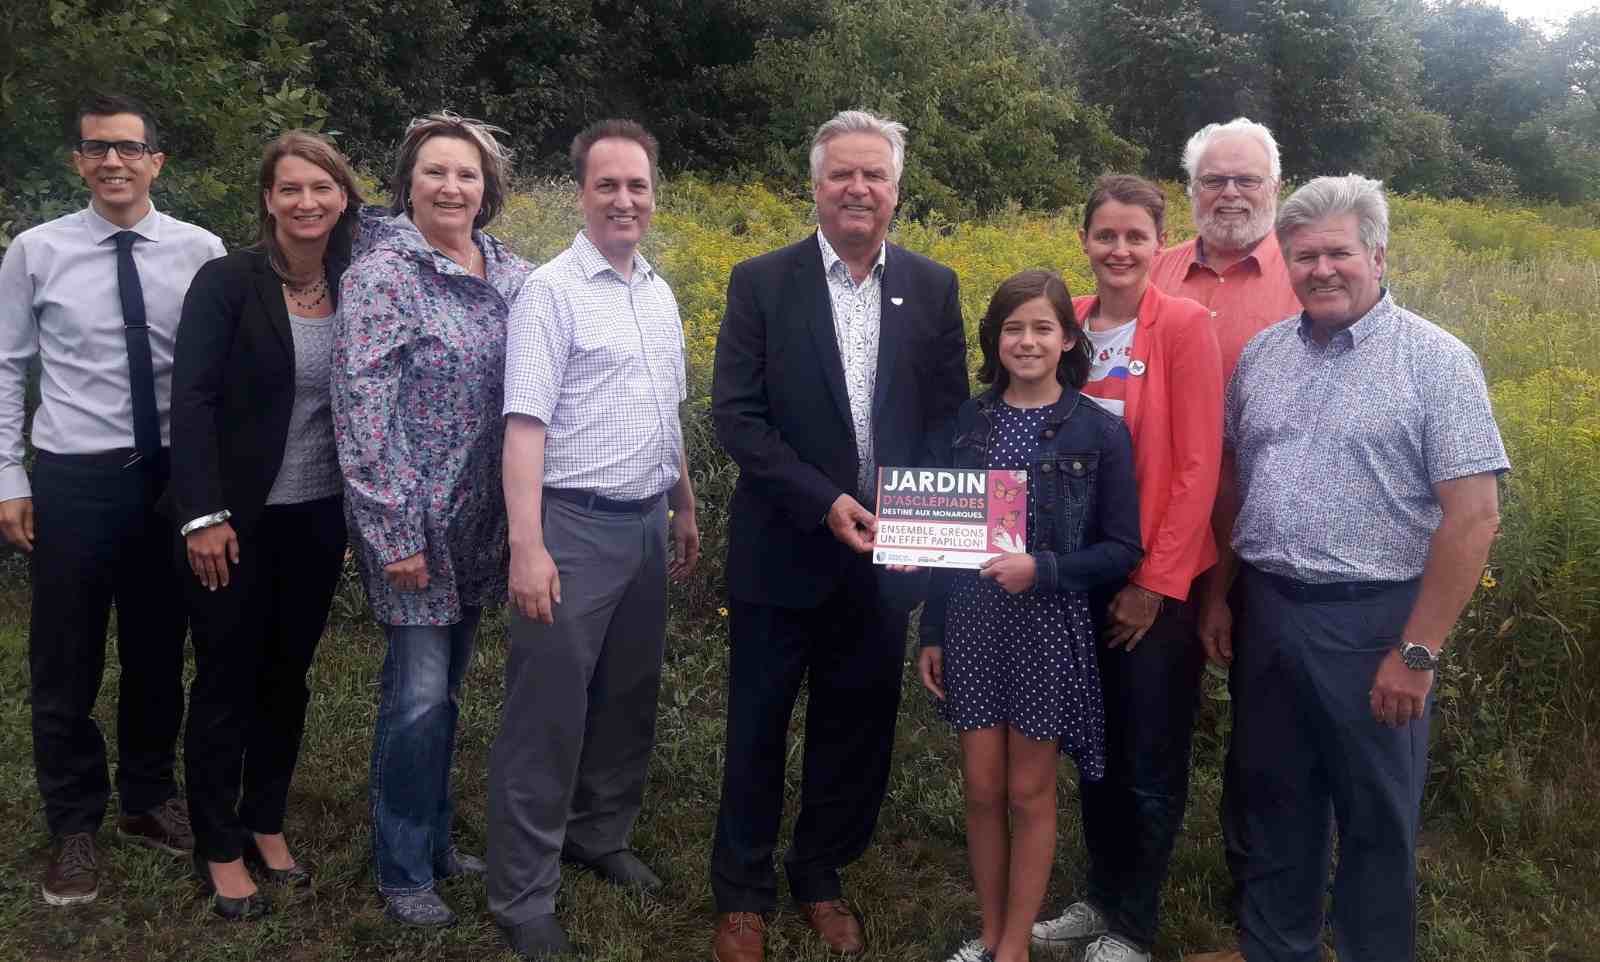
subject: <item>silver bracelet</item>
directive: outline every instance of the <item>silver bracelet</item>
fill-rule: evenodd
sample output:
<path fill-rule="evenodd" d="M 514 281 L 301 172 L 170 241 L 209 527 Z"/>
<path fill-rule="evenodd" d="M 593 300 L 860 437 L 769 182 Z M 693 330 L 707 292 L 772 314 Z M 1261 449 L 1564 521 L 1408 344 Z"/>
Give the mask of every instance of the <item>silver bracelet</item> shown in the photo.
<path fill-rule="evenodd" d="M 195 519 L 180 527 L 180 534 L 185 537 L 196 531 L 222 523 L 230 519 L 231 513 L 227 508 Z"/>

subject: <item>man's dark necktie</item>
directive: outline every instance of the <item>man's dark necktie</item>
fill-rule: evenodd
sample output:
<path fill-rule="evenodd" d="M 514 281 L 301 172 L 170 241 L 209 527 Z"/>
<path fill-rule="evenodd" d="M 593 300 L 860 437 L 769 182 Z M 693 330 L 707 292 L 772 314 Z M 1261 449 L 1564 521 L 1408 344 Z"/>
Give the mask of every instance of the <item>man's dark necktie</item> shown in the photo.
<path fill-rule="evenodd" d="M 115 235 L 118 252 L 118 279 L 130 373 L 130 386 L 136 451 L 144 458 L 154 458 L 161 446 L 160 425 L 156 402 L 153 364 L 142 289 L 133 255 L 133 246 L 139 236 L 133 231 L 123 231 Z"/>

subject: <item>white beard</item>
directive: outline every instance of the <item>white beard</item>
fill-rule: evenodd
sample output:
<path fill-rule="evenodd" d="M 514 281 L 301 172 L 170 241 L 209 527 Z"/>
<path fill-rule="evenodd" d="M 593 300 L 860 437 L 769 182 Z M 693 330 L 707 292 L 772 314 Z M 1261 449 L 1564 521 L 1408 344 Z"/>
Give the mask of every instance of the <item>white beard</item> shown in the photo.
<path fill-rule="evenodd" d="M 1254 208 L 1249 218 L 1243 223 L 1219 218 L 1212 212 L 1197 219 L 1197 229 L 1207 246 L 1224 250 L 1244 250 L 1252 247 L 1264 238 L 1272 230 L 1276 214 L 1275 205 L 1269 204 Z"/>

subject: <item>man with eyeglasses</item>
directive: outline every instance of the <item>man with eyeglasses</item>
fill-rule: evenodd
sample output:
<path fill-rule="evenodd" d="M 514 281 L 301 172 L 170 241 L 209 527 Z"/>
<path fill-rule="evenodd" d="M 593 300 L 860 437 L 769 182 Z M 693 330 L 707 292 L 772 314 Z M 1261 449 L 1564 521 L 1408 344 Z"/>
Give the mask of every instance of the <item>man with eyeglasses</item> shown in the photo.
<path fill-rule="evenodd" d="M 89 207 L 21 233 L 0 261 L 0 535 L 30 556 L 32 588 L 29 649 L 34 760 L 53 845 L 41 892 L 51 906 L 91 902 L 99 892 L 95 838 L 110 796 L 105 742 L 91 714 L 102 679 L 109 612 L 116 607 L 120 678 L 116 785 L 120 801 L 119 834 L 131 841 L 182 856 L 194 847 L 186 810 L 174 778 L 174 749 L 182 718 L 184 618 L 170 524 L 154 508 L 168 481 L 167 427 L 174 342 L 183 298 L 198 267 L 226 252 L 216 235 L 155 211 L 148 192 L 163 165 L 156 126 L 147 108 L 130 97 L 105 94 L 80 105 L 70 143 L 77 171 L 92 192 Z M 26 368 L 36 354 L 40 361 L 40 402 L 31 426 L 35 457 L 31 482 L 24 465 Z"/>
<path fill-rule="evenodd" d="M 1167 294 L 1195 299 L 1209 309 L 1221 350 L 1226 384 L 1246 343 L 1262 329 L 1300 311 L 1273 230 L 1281 170 L 1277 145 L 1269 129 L 1242 117 L 1225 123 L 1204 126 L 1186 144 L 1183 159 L 1198 237 L 1158 254 L 1152 269 L 1152 282 Z"/>

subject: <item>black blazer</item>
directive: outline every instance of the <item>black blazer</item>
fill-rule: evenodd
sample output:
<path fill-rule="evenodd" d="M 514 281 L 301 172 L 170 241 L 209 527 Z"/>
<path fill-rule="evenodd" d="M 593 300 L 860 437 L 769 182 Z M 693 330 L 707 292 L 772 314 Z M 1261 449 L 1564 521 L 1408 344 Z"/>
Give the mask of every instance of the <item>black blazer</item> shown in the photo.
<path fill-rule="evenodd" d="M 838 494 L 855 491 L 858 459 L 843 372 L 818 240 L 814 234 L 788 247 L 742 262 L 733 269 L 715 357 L 711 407 L 719 440 L 741 469 L 731 506 L 726 574 L 731 598 L 786 607 L 808 607 L 822 602 L 845 577 L 870 578 L 861 567 L 866 561 L 835 540 L 823 520 Z M 966 348 L 955 273 L 948 268 L 892 244 L 888 246 L 882 281 L 881 334 L 872 412 L 875 462 L 882 467 L 931 465 L 933 432 L 967 399 Z M 877 569 L 878 586 L 893 607 L 907 607 L 921 600 L 922 579 Z"/>
<path fill-rule="evenodd" d="M 293 337 L 279 279 L 261 249 L 251 247 L 208 262 L 197 273 L 186 295 L 176 339 L 171 410 L 171 482 L 162 507 L 178 525 L 225 508 L 232 514 L 230 522 L 241 534 L 255 527 L 282 462 L 295 391 L 295 367 Z M 345 263 L 327 263 L 330 296 L 336 294 Z"/>

